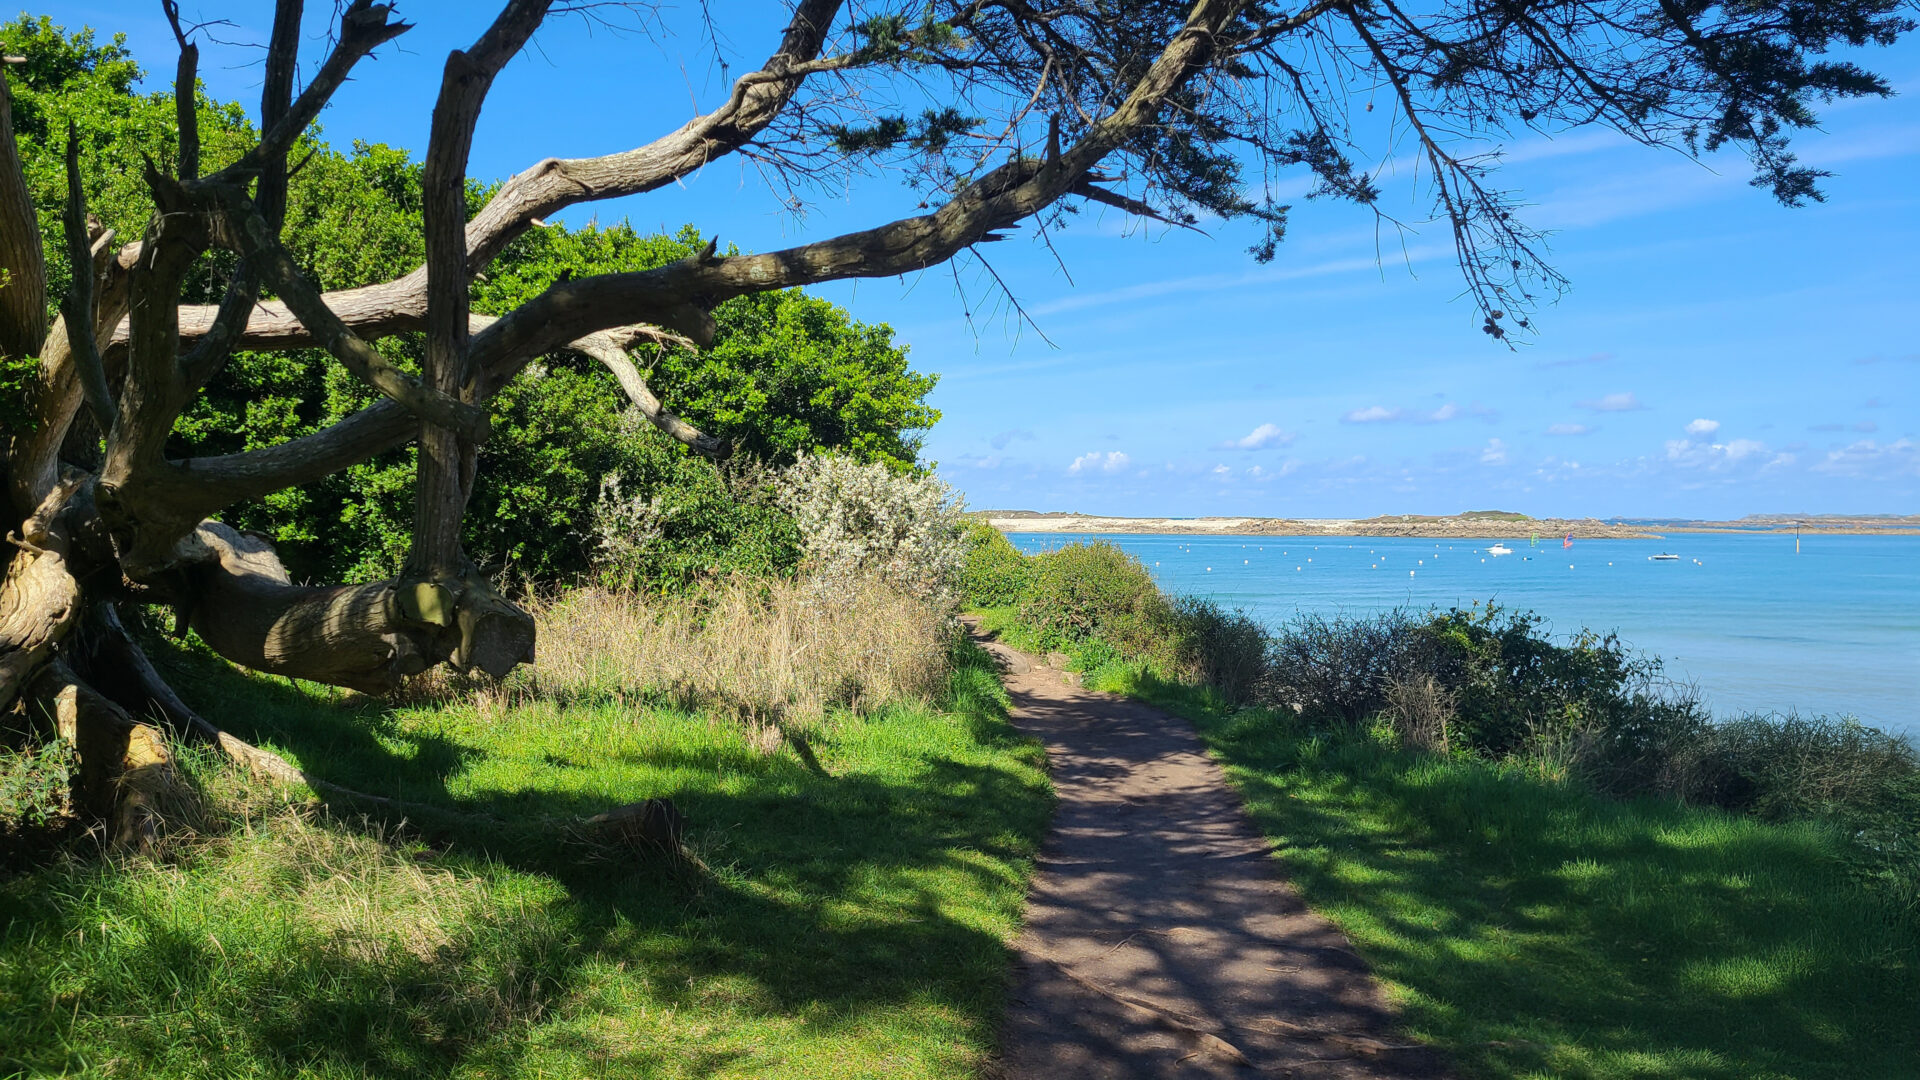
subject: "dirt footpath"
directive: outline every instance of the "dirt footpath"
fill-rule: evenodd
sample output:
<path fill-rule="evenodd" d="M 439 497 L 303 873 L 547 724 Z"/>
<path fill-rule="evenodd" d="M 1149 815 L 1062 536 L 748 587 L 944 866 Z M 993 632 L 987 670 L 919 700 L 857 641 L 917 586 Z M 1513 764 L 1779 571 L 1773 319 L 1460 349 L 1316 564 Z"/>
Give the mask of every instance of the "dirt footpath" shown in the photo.
<path fill-rule="evenodd" d="M 1037 867 L 1001 1040 L 1003 1075 L 1011 1080 L 1249 1076 L 1340 1078 L 1440 1077 L 1446 1075 L 1440 1056 L 1397 1035 L 1377 984 L 1339 931 L 1301 904 L 1189 723 L 1138 703 L 1068 685 L 1061 675 L 995 642 L 982 642 L 1002 660 L 1016 727 L 1044 739 L 1059 805 Z"/>

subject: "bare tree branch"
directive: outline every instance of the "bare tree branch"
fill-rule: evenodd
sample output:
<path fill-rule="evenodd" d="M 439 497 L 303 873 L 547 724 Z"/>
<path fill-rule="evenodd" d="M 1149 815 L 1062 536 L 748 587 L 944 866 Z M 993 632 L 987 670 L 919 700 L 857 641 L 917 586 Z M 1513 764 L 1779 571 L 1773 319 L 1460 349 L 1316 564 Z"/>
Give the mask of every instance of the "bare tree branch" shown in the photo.
<path fill-rule="evenodd" d="M 660 430 L 705 456 L 726 457 L 729 449 L 723 440 L 704 433 L 666 408 L 648 386 L 643 375 L 627 353 L 634 340 L 645 339 L 693 348 L 693 341 L 676 335 L 665 334 L 648 327 L 630 327 L 591 334 L 570 343 L 565 347 L 598 361 L 612 373 L 637 411 Z"/>
<path fill-rule="evenodd" d="M 178 178 L 184 181 L 197 180 L 199 173 L 200 140 L 198 131 L 196 98 L 198 49 L 189 39 L 181 24 L 177 0 L 163 0 L 162 7 L 177 42 L 178 54 L 174 94 L 178 149 Z"/>
<path fill-rule="evenodd" d="M 284 159 L 292 145 L 309 126 L 359 61 L 383 44 L 412 29 L 412 24 L 401 21 L 387 22 L 393 6 L 371 0 L 352 0 L 342 15 L 337 44 L 298 98 L 264 129 L 259 143 L 223 172 L 234 175 L 244 175 L 260 171 L 273 161 Z"/>
<path fill-rule="evenodd" d="M 268 447 L 227 455 L 203 457 L 168 463 L 174 496 L 199 520 L 239 501 L 314 482 L 415 440 L 421 427 L 418 418 L 398 402 L 386 398 L 320 431 Z M 691 348 L 691 340 L 650 326 L 627 326 L 595 333 L 562 346 L 610 366 L 634 405 L 657 427 L 705 455 L 724 456 L 726 445 L 663 408 L 634 368 L 633 380 L 621 375 L 618 364 L 632 365 L 625 352 L 640 341 Z M 473 315 L 471 329 L 476 334 L 496 321 L 492 316 Z M 489 379 L 482 389 L 490 397 L 505 381 Z"/>
<path fill-rule="evenodd" d="M 248 265 L 273 287 L 312 333 L 316 344 L 326 349 L 357 376 L 422 419 L 471 436 L 483 435 L 487 425 L 485 411 L 428 385 L 393 366 L 376 348 L 352 332 L 326 304 L 320 293 L 304 277 L 257 210 L 253 209 L 238 191 L 224 186 L 205 189 L 218 197 L 237 246 Z"/>
<path fill-rule="evenodd" d="M 472 360 L 491 385 L 509 378 L 534 357 L 593 331 L 622 323 L 649 322 L 678 329 L 700 342 L 705 329 L 691 318 L 732 297 L 845 278 L 891 276 L 939 264 L 972 244 L 998 238 L 996 231 L 1013 226 L 1078 188 L 1102 158 L 1151 121 L 1163 103 L 1209 61 L 1218 32 L 1243 6 L 1236 0 L 1199 0 L 1186 21 L 1119 105 L 1096 121 L 1079 141 L 1049 160 L 1015 159 L 978 179 L 933 213 L 803 246 L 759 255 L 717 257 L 712 249 L 651 271 L 596 276 L 557 283 L 474 338 Z"/>
<path fill-rule="evenodd" d="M 467 270 L 477 272 L 533 223 L 576 203 L 609 199 L 656 190 L 747 144 L 787 107 L 820 50 L 842 0 L 804 0 L 797 7 L 778 48 L 759 71 L 742 76 L 724 106 L 687 122 L 673 133 L 630 151 L 586 159 L 546 159 L 510 179 L 466 228 Z M 427 308 L 427 271 L 425 265 L 404 276 L 385 283 L 326 293 L 323 298 L 351 329 L 367 340 L 424 328 Z M 267 350 L 312 347 L 317 343 L 282 302 L 270 301 L 256 305 L 237 348 Z M 193 342 L 212 325 L 215 309 L 210 306 L 184 306 L 179 313 L 182 342 Z M 116 332 L 109 347 L 123 347 L 128 337 L 124 328 Z"/>
<path fill-rule="evenodd" d="M 269 41 L 262 88 L 261 111 L 261 129 L 270 131 L 285 118 L 290 109 L 294 76 L 297 69 L 300 28 L 304 0 L 277 0 L 275 18 Z M 261 164 L 261 172 L 253 202 L 276 237 L 284 224 L 288 177 L 286 149 L 267 157 Z"/>
<path fill-rule="evenodd" d="M 65 318 L 57 319 L 39 353 L 39 368 L 27 396 L 26 413 L 30 421 L 13 432 L 7 456 L 11 500 L 17 515 L 28 516 L 53 492 L 58 480 L 60 450 L 84 400 Z M 113 247 L 114 233 L 106 229 L 94 242 L 90 256 L 95 283 L 95 335 L 110 331 L 128 311 L 131 256 L 138 253 L 138 244 L 117 250 Z"/>

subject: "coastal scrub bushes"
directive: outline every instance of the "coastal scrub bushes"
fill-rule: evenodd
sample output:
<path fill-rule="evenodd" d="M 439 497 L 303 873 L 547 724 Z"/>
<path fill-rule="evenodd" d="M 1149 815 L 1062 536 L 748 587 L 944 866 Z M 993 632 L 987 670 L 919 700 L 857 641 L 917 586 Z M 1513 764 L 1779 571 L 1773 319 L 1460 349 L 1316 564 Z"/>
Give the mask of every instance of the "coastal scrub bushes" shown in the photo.
<path fill-rule="evenodd" d="M 1708 724 L 1705 710 L 1688 692 L 1664 679 L 1660 660 L 1631 652 L 1616 636 L 1582 631 L 1563 644 L 1552 641 L 1538 615 L 1492 606 L 1418 613 L 1402 610 L 1357 617 L 1298 616 L 1275 636 L 1275 663 L 1264 694 L 1267 703 L 1288 708 L 1310 722 L 1358 723 L 1381 718 L 1407 740 L 1499 759 L 1527 756 L 1550 770 L 1576 769 L 1602 787 L 1622 794 L 1658 789 L 1674 750 Z"/>
<path fill-rule="evenodd" d="M 1658 794 L 1776 821 L 1813 817 L 1865 824 L 1878 823 L 1895 804 L 1920 810 L 1920 754 L 1907 739 L 1845 719 L 1750 715 L 1716 721 L 1691 691 L 1664 678 L 1660 658 L 1635 654 L 1615 637 L 1582 630 L 1563 644 L 1549 638 L 1538 615 L 1493 607 L 1418 613 L 1403 610 L 1357 617 L 1302 615 L 1283 627 L 1273 641 L 1275 659 L 1262 699 L 1309 724 L 1382 722 L 1401 740 L 1497 760 L 1526 759 L 1549 773 L 1571 773 L 1614 795 Z"/>
<path fill-rule="evenodd" d="M 1058 649 L 1099 640 L 1128 655 L 1163 656 L 1172 624 L 1173 608 L 1139 560 L 1108 541 L 1074 543 L 1033 558 L 1033 572 L 1025 595 L 1018 601 L 1021 619 L 1038 633 L 1044 646 Z"/>
<path fill-rule="evenodd" d="M 1018 604 L 1028 591 L 1032 573 L 1032 563 L 997 529 L 982 521 L 967 521 L 961 530 L 966 552 L 959 573 L 959 587 L 962 603 L 971 608 L 998 608 Z"/>
<path fill-rule="evenodd" d="M 1228 702 L 1245 703 L 1253 700 L 1271 668 L 1272 645 L 1264 627 L 1242 612 L 1223 609 L 1217 602 L 1206 598 L 1186 596 L 1173 600 L 1172 640 L 1177 651 L 1177 671 L 1222 695 Z"/>
<path fill-rule="evenodd" d="M 963 601 L 970 607 L 1005 609 L 1026 644 L 1040 650 L 1067 652 L 1083 671 L 1114 664 L 1139 666 L 1170 678 L 1197 683 L 1235 703 L 1250 702 L 1265 679 L 1269 665 L 1269 642 L 1263 628 L 1245 615 L 1203 598 L 1167 598 L 1140 561 L 1111 542 L 1099 540 L 1071 544 L 1033 556 L 1023 555 L 999 532 L 977 522 L 968 534 L 969 552 L 960 572 Z"/>

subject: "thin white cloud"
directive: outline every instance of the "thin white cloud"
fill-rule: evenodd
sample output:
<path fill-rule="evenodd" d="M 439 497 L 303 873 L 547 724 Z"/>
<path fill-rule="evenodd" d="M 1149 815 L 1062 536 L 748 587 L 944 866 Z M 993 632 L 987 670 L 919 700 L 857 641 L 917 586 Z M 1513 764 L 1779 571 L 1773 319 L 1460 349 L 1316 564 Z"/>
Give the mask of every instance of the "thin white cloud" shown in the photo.
<path fill-rule="evenodd" d="M 1766 445 L 1761 441 L 1750 439 L 1736 439 L 1723 443 L 1700 441 L 1688 438 L 1668 440 L 1664 445 L 1666 459 L 1677 468 L 1720 472 L 1750 459 L 1757 459 L 1768 451 Z"/>
<path fill-rule="evenodd" d="M 1342 416 L 1342 422 L 1351 423 L 1363 423 L 1393 421 L 1402 418 L 1402 410 L 1386 408 L 1382 406 L 1376 405 L 1365 408 L 1352 410 Z"/>
<path fill-rule="evenodd" d="M 1641 410 L 1646 407 L 1633 392 L 1619 392 L 1605 395 L 1600 398 L 1579 402 L 1579 407 L 1597 412 L 1620 412 Z"/>
<path fill-rule="evenodd" d="M 1721 426 L 1719 421 L 1703 418 L 1697 418 L 1686 425 L 1685 429 L 1688 434 L 1697 437 L 1708 436 L 1718 431 Z"/>
<path fill-rule="evenodd" d="M 1508 448 L 1502 440 L 1496 437 L 1490 439 L 1480 455 L 1481 464 L 1494 465 L 1504 464 L 1508 459 Z"/>
<path fill-rule="evenodd" d="M 1920 476 L 1920 446 L 1911 439 L 1903 438 L 1884 445 L 1872 439 L 1858 441 L 1846 447 L 1828 452 L 1822 460 L 1809 467 L 1814 471 L 1836 476 L 1857 476 L 1869 472 L 1887 471 L 1895 475 Z"/>
<path fill-rule="evenodd" d="M 1341 422 L 1354 424 L 1392 422 L 1419 423 L 1444 423 L 1468 414 L 1490 422 L 1498 417 L 1498 412 L 1477 404 L 1465 410 L 1454 403 L 1448 402 L 1431 411 L 1377 405 L 1354 409 L 1342 415 Z"/>
<path fill-rule="evenodd" d="M 1211 470 L 1214 475 L 1223 476 L 1230 474 L 1232 471 L 1230 467 L 1224 464 L 1218 464 Z"/>
<path fill-rule="evenodd" d="M 1071 476 L 1099 472 L 1111 474 L 1124 470 L 1130 463 L 1131 459 L 1126 453 L 1118 451 L 1102 453 L 1095 451 L 1077 457 L 1068 467 L 1067 471 Z"/>
<path fill-rule="evenodd" d="M 1272 423 L 1262 423 L 1243 438 L 1230 440 L 1217 446 L 1216 449 L 1234 449 L 1250 451 L 1289 445 L 1296 439 L 1295 433 L 1284 430 Z"/>
<path fill-rule="evenodd" d="M 1592 433 L 1595 429 L 1588 425 L 1576 423 L 1559 423 L 1549 426 L 1546 430 L 1547 435 L 1560 436 L 1578 436 Z"/>
<path fill-rule="evenodd" d="M 994 450 L 1003 450 L 1012 442 L 1018 440 L 1032 440 L 1036 437 L 1032 431 L 1025 429 L 1013 429 L 995 434 L 990 440 L 990 444 Z"/>

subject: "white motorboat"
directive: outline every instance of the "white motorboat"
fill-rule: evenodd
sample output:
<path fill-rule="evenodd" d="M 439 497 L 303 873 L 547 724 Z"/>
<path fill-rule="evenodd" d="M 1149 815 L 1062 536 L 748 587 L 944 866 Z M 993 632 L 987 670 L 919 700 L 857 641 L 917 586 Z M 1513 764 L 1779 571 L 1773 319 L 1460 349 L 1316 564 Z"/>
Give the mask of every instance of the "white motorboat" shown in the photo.
<path fill-rule="evenodd" d="M 1488 554 L 1497 556 L 1511 554 L 1513 550 L 1501 544 L 1496 544 L 1488 549 Z"/>
<path fill-rule="evenodd" d="M 1649 561 L 1678 561 L 1680 556 L 1670 553 L 1662 552 L 1648 557 Z"/>

